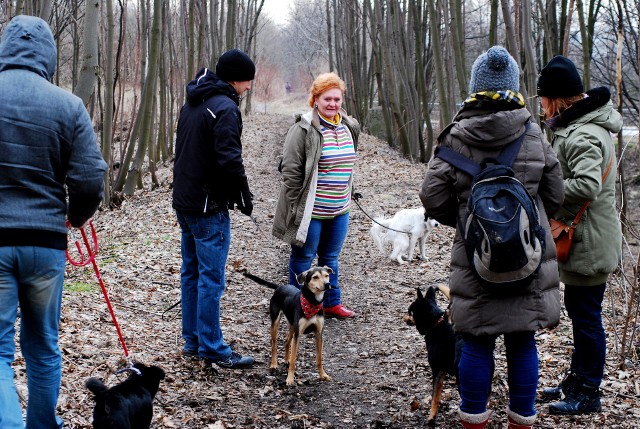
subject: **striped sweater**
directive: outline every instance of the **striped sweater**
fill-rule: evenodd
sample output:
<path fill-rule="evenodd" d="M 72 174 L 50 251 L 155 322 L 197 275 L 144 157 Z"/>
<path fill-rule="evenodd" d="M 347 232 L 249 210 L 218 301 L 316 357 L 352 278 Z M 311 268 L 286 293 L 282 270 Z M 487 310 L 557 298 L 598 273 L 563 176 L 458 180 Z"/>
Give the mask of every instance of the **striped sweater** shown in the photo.
<path fill-rule="evenodd" d="M 321 118 L 321 131 L 323 135 L 323 142 L 322 153 L 318 165 L 318 178 L 312 217 L 316 219 L 329 219 L 349 211 L 350 205 L 351 190 L 350 185 L 356 156 L 353 142 L 349 133 L 344 124 L 340 121 L 336 126 Z"/>

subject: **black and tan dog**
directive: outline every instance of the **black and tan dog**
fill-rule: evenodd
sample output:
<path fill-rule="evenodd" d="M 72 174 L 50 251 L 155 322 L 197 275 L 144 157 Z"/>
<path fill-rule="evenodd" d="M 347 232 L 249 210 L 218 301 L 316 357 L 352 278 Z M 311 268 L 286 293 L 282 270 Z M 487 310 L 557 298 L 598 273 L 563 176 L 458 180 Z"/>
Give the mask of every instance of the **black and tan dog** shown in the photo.
<path fill-rule="evenodd" d="M 456 336 L 449 320 L 447 312 L 438 307 L 436 300 L 436 290 L 433 286 L 429 288 L 423 297 L 421 290 L 417 287 L 417 299 L 410 304 L 407 314 L 402 318 L 406 323 L 416 328 L 420 334 L 424 336 L 428 355 L 428 362 L 432 371 L 432 398 L 428 422 L 429 426 L 434 426 L 441 399 L 444 380 L 447 374 L 457 376 L 457 369 L 463 341 L 460 336 Z M 438 289 L 449 299 L 449 288 L 443 285 L 437 285 Z"/>
<path fill-rule="evenodd" d="M 114 428 L 125 429 L 145 429 L 150 427 L 153 414 L 153 400 L 159 388 L 160 381 L 165 378 L 165 373 L 159 366 L 147 366 L 141 363 L 135 363 L 130 376 L 123 382 L 110 388 L 97 378 L 89 378 L 84 385 L 95 395 L 95 405 L 93 413 L 93 429 L 110 429 Z"/>
<path fill-rule="evenodd" d="M 334 271 L 330 268 L 325 266 L 312 268 L 298 275 L 297 279 L 300 285 L 300 289 L 292 285 L 277 285 L 246 272 L 245 276 L 260 284 L 275 290 L 270 301 L 271 337 L 272 356 L 270 368 L 275 371 L 277 367 L 277 339 L 281 317 L 283 313 L 289 324 L 289 331 L 285 349 L 285 362 L 289 365 L 286 385 L 294 384 L 295 366 L 299 342 L 299 338 L 302 334 L 315 333 L 317 368 L 321 380 L 332 380 L 323 368 L 322 354 L 323 344 L 322 334 L 325 320 L 322 305 L 325 291 L 330 289 L 329 276 Z"/>

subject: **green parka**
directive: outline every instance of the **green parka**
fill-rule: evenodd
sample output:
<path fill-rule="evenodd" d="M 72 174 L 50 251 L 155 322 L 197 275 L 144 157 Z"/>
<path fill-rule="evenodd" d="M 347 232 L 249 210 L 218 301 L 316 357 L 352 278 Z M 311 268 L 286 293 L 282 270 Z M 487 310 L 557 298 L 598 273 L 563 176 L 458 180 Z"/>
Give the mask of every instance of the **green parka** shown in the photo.
<path fill-rule="evenodd" d="M 591 286 L 605 283 L 609 274 L 616 269 L 621 256 L 622 242 L 621 227 L 615 205 L 615 186 L 617 174 L 617 164 L 614 143 L 610 133 L 618 133 L 622 127 L 622 116 L 612 108 L 609 89 L 602 87 L 587 92 L 588 97 L 575 104 L 556 118 L 551 125 L 553 132 L 552 145 L 560 162 L 564 180 L 565 199 L 563 204 L 554 217 L 570 224 L 586 200 L 591 202 L 575 230 L 573 244 L 568 261 L 564 263 L 559 263 L 560 278 L 565 284 Z M 610 159 L 612 164 L 606 180 L 601 181 Z"/>
<path fill-rule="evenodd" d="M 282 162 L 280 168 L 282 175 L 282 184 L 276 210 L 272 232 L 274 236 L 290 244 L 302 247 L 305 243 L 312 212 L 315 195 L 318 174 L 317 169 L 322 151 L 322 136 L 317 108 L 303 115 L 298 115 L 294 124 L 290 128 L 285 139 Z M 341 119 L 351 134 L 356 152 L 360 130 L 360 125 L 355 119 L 347 115 L 345 111 L 341 110 Z"/>

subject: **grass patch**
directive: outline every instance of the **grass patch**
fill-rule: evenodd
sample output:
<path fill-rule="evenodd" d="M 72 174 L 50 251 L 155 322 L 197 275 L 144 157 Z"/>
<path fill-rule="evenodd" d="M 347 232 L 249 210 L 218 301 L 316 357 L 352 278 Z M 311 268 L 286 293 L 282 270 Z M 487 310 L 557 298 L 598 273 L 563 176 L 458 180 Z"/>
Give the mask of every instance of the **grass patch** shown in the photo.
<path fill-rule="evenodd" d="M 82 293 L 92 292 L 96 290 L 97 286 L 91 283 L 77 282 L 72 282 L 68 283 L 65 283 L 64 288 L 67 292 Z"/>

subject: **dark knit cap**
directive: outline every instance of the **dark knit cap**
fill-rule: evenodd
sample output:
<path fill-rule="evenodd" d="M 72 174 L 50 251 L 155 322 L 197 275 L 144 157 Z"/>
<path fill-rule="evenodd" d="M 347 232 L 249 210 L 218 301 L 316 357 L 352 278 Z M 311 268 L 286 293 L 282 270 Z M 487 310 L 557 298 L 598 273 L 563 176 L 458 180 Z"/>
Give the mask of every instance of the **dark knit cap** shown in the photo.
<path fill-rule="evenodd" d="M 216 75 L 222 80 L 227 82 L 244 81 L 249 81 L 254 79 L 255 75 L 255 65 L 248 55 L 238 49 L 231 49 L 221 55 L 216 66 Z"/>
<path fill-rule="evenodd" d="M 500 46 L 493 46 L 487 52 L 480 55 L 475 61 L 472 67 L 469 88 L 469 92 L 473 93 L 485 91 L 500 91 L 511 90 L 515 92 L 519 92 L 520 77 L 520 70 L 518 64 L 504 47 Z"/>
<path fill-rule="evenodd" d="M 541 71 L 538 78 L 537 89 L 537 95 L 552 98 L 565 98 L 579 95 L 584 92 L 583 84 L 575 64 L 569 59 L 561 55 L 557 55 L 549 61 L 549 62 Z"/>

